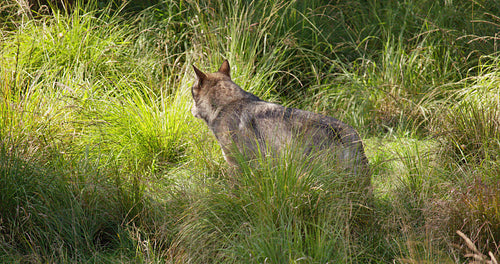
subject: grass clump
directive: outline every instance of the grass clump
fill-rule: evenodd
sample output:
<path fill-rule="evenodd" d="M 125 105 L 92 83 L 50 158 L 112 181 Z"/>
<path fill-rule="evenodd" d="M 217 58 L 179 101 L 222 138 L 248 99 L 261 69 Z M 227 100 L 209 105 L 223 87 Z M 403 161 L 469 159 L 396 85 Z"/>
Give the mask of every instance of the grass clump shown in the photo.
<path fill-rule="evenodd" d="M 79 165 L 86 173 L 77 178 L 69 179 L 69 174 L 59 168 L 41 165 L 37 158 L 27 156 L 18 150 L 14 150 L 2 145 L 0 166 L 2 193 L 1 197 L 2 229 L 1 243 L 2 251 L 9 254 L 13 259 L 29 262 L 62 261 L 84 261 L 88 256 L 104 250 L 120 245 L 119 234 L 124 234 L 120 227 L 121 221 L 126 212 L 122 211 L 121 201 L 116 199 L 114 195 L 118 190 L 113 184 L 104 184 L 102 176 L 92 164 L 71 164 L 73 168 Z M 69 172 L 72 168 L 66 168 Z"/>
<path fill-rule="evenodd" d="M 494 161 L 498 160 L 497 154 L 499 150 L 500 128 L 499 120 L 500 116 L 498 83 L 499 84 L 498 70 L 497 66 L 492 65 L 492 67 L 485 67 L 484 73 L 478 78 L 474 78 L 473 83 L 468 82 L 465 88 L 459 89 L 451 100 L 456 104 L 448 109 L 442 126 L 451 152 L 464 162 L 476 162 L 480 163 L 486 159 Z"/>
<path fill-rule="evenodd" d="M 366 211 L 369 197 L 364 186 L 357 186 L 353 176 L 337 172 L 331 168 L 310 160 L 300 160 L 291 153 L 280 158 L 260 158 L 250 163 L 241 160 L 239 170 L 224 173 L 209 183 L 205 192 L 194 196 L 195 200 L 180 231 L 180 239 L 178 243 L 183 261 L 200 262 L 260 263 L 266 261 L 281 263 L 303 261 L 312 263 L 336 260 L 341 262 L 360 261 L 370 249 L 365 246 L 363 253 L 353 254 L 353 248 L 361 247 L 361 243 L 370 238 L 365 232 L 371 227 L 365 226 L 369 221 L 371 208 Z M 346 190 L 347 186 L 351 186 L 350 191 Z"/>
<path fill-rule="evenodd" d="M 463 189 L 458 190 L 454 199 L 454 205 L 449 204 L 448 211 L 450 215 L 450 219 L 447 223 L 447 228 L 450 233 L 452 226 L 459 226 L 461 231 L 467 233 L 476 244 L 481 252 L 491 252 L 496 256 L 500 254 L 498 241 L 500 237 L 500 214 L 497 209 L 499 205 L 500 199 L 497 191 L 499 186 L 497 178 L 495 182 L 490 183 L 486 183 L 480 179 L 475 179 Z M 458 238 L 454 237 L 453 241 L 458 242 Z M 486 173 L 480 176 L 485 176 Z"/>
<path fill-rule="evenodd" d="M 450 161 L 451 167 L 456 174 L 455 185 L 449 192 L 451 199 L 445 202 L 443 210 L 449 215 L 443 223 L 443 227 L 454 240 L 458 242 L 460 238 L 455 235 L 456 227 L 463 232 L 467 233 L 479 246 L 480 250 L 498 255 L 498 242 L 500 238 L 499 227 L 499 214 L 495 208 L 498 208 L 498 189 L 499 175 L 498 159 L 500 136 L 500 118 L 498 105 L 498 67 L 495 58 L 492 64 L 483 65 L 481 76 L 464 81 L 465 87 L 457 90 L 449 100 L 455 104 L 444 110 L 445 114 L 441 122 L 441 129 L 444 151 L 441 156 Z"/>

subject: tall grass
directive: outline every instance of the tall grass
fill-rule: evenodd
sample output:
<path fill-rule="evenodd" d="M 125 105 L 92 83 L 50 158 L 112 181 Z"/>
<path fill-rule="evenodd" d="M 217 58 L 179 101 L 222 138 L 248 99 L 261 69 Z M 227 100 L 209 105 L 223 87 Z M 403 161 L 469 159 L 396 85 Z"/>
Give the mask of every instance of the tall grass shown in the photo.
<path fill-rule="evenodd" d="M 498 203 L 499 141 L 498 47 L 499 7 L 495 1 L 346 1 L 176 1 L 166 0 L 147 6 L 127 1 L 103 6 L 101 2 L 78 3 L 68 9 L 29 10 L 21 1 L 7 1 L 0 11 L 0 262 L 15 262 L 280 263 L 417 263 L 460 263 L 466 260 L 454 245 L 463 243 L 455 231 L 462 230 L 485 255 L 490 251 L 498 256 L 499 230 Z M 226 165 L 217 142 L 203 123 L 190 115 L 192 73 L 190 64 L 214 72 L 223 59 L 229 59 L 234 82 L 266 100 L 331 115 L 356 127 L 363 134 L 372 172 L 373 197 L 367 202 L 360 182 L 320 160 L 300 162 L 291 154 L 280 159 L 261 158 L 250 164 L 242 160 L 238 171 Z"/>
<path fill-rule="evenodd" d="M 309 160 L 301 160 L 291 151 L 278 158 L 259 158 L 251 163 L 241 159 L 238 171 L 228 172 L 206 186 L 208 190 L 196 195 L 194 200 L 180 231 L 180 238 L 177 244 L 185 255 L 183 260 L 197 263 L 212 262 L 259 263 L 269 261 L 276 263 L 301 262 L 323 262 L 327 261 L 354 262 L 362 261 L 373 248 L 362 243 L 374 238 L 364 232 L 370 229 L 371 209 L 366 210 L 370 196 L 366 189 L 351 175 L 337 171 L 329 166 Z"/>
<path fill-rule="evenodd" d="M 499 228 L 498 222 L 499 214 L 497 210 L 492 208 L 498 208 L 498 192 L 494 191 L 498 188 L 499 177 L 498 156 L 500 137 L 498 98 L 498 59 L 484 58 L 488 62 L 480 66 L 481 75 L 460 82 L 464 86 L 457 90 L 449 99 L 453 104 L 445 109 L 442 118 L 438 119 L 438 131 L 443 134 L 442 140 L 445 152 L 440 155 L 450 161 L 451 167 L 458 176 L 454 179 L 455 185 L 449 193 L 453 199 L 446 202 L 443 210 L 448 216 L 441 226 L 451 235 L 455 226 L 460 226 L 461 230 L 468 234 L 479 244 L 480 250 L 490 251 L 497 255 L 499 254 L 498 248 Z M 459 240 L 454 236 L 454 241 Z"/>
<path fill-rule="evenodd" d="M 146 214 L 144 210 L 150 203 L 147 193 L 147 180 L 150 174 L 178 161 L 183 149 L 178 136 L 181 132 L 173 134 L 163 130 L 160 137 L 156 129 L 161 122 L 164 129 L 177 131 L 189 103 L 179 99 L 169 98 L 140 89 L 151 83 L 151 75 L 142 73 L 148 60 L 140 54 L 130 55 L 133 38 L 137 38 L 122 20 L 105 12 L 75 9 L 69 16 L 57 12 L 40 20 L 22 19 L 16 32 L 6 32 L 2 40 L 2 121 L 0 129 L 2 138 L 2 186 L 3 190 L 2 205 L 2 251 L 30 262 L 63 261 L 87 261 L 98 252 L 111 248 L 134 247 L 136 234 L 127 227 L 133 222 L 151 222 L 137 216 L 142 213 L 155 220 L 153 210 Z M 174 103 L 183 115 L 175 115 L 166 101 Z M 107 258 L 101 254 L 93 260 L 99 262 Z M 120 255 L 129 256 L 128 252 L 116 251 Z"/>

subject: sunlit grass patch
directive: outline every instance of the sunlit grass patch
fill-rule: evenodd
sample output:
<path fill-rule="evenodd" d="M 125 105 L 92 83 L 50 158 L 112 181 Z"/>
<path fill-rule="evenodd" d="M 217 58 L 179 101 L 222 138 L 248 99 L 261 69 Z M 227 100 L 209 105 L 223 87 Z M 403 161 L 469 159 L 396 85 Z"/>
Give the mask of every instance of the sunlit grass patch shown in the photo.
<path fill-rule="evenodd" d="M 185 252 L 188 259 L 195 262 L 260 262 L 268 259 L 278 262 L 297 261 L 301 259 L 315 262 L 335 259 L 339 261 L 352 261 L 365 258 L 371 249 L 357 254 L 351 251 L 365 235 L 372 209 L 368 207 L 370 196 L 365 186 L 356 185 L 356 177 L 321 164 L 320 160 L 299 160 L 292 151 L 281 158 L 259 157 L 251 162 L 241 160 L 238 168 L 229 169 L 217 178 L 205 178 L 206 186 L 193 191 L 193 204 L 186 212 L 177 244 L 181 252 Z"/>

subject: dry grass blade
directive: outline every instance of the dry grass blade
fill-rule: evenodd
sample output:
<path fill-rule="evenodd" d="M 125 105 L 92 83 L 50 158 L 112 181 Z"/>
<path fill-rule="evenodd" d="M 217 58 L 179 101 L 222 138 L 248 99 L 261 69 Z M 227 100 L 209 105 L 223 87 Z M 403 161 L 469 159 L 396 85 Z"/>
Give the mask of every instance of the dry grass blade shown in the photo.
<path fill-rule="evenodd" d="M 462 232 L 458 230 L 456 232 L 459 236 L 463 238 L 467 247 L 474 253 L 469 253 L 464 255 L 465 257 L 470 258 L 471 256 L 475 260 L 469 263 L 486 264 L 498 264 L 497 260 L 496 259 L 491 251 L 488 253 L 491 260 L 488 260 L 488 256 L 485 255 L 480 252 L 479 251 L 472 241 Z"/>
<path fill-rule="evenodd" d="M 462 232 L 458 230 L 457 229 L 456 233 L 465 240 L 467 247 L 475 253 L 481 254 L 478 250 L 477 248 L 471 240 Z"/>
<path fill-rule="evenodd" d="M 498 264 L 498 262 L 491 251 L 488 252 L 490 253 L 488 253 L 491 259 L 491 263 L 494 264 Z"/>

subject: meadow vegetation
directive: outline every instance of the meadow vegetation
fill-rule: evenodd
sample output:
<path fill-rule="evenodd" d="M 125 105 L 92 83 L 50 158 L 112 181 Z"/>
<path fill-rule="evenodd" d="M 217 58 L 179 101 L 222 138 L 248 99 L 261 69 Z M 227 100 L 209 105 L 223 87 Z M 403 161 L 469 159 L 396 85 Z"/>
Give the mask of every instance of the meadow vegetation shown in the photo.
<path fill-rule="evenodd" d="M 500 32 L 500 6 L 496 0 L 434 1 L 380 1 L 376 0 L 338 1 L 259 1 L 159 0 L 150 2 L 118 1 L 77 1 L 64 7 L 52 5 L 30 10 L 28 1 L 4 0 L 0 6 L 0 262 L 11 263 L 129 263 L 465 263 L 471 246 L 455 232 L 461 230 L 487 259 L 500 258 Z M 237 172 L 226 165 L 217 142 L 204 123 L 191 115 L 191 87 L 195 78 L 191 65 L 212 73 L 224 59 L 230 60 L 232 79 L 243 88 L 269 101 L 333 116 L 355 127 L 363 138 L 372 173 L 373 194 L 368 203 L 352 197 L 359 189 L 349 178 L 322 165 L 321 161 L 295 162 L 292 156 L 278 160 L 259 159 L 252 166 L 243 162 Z"/>

